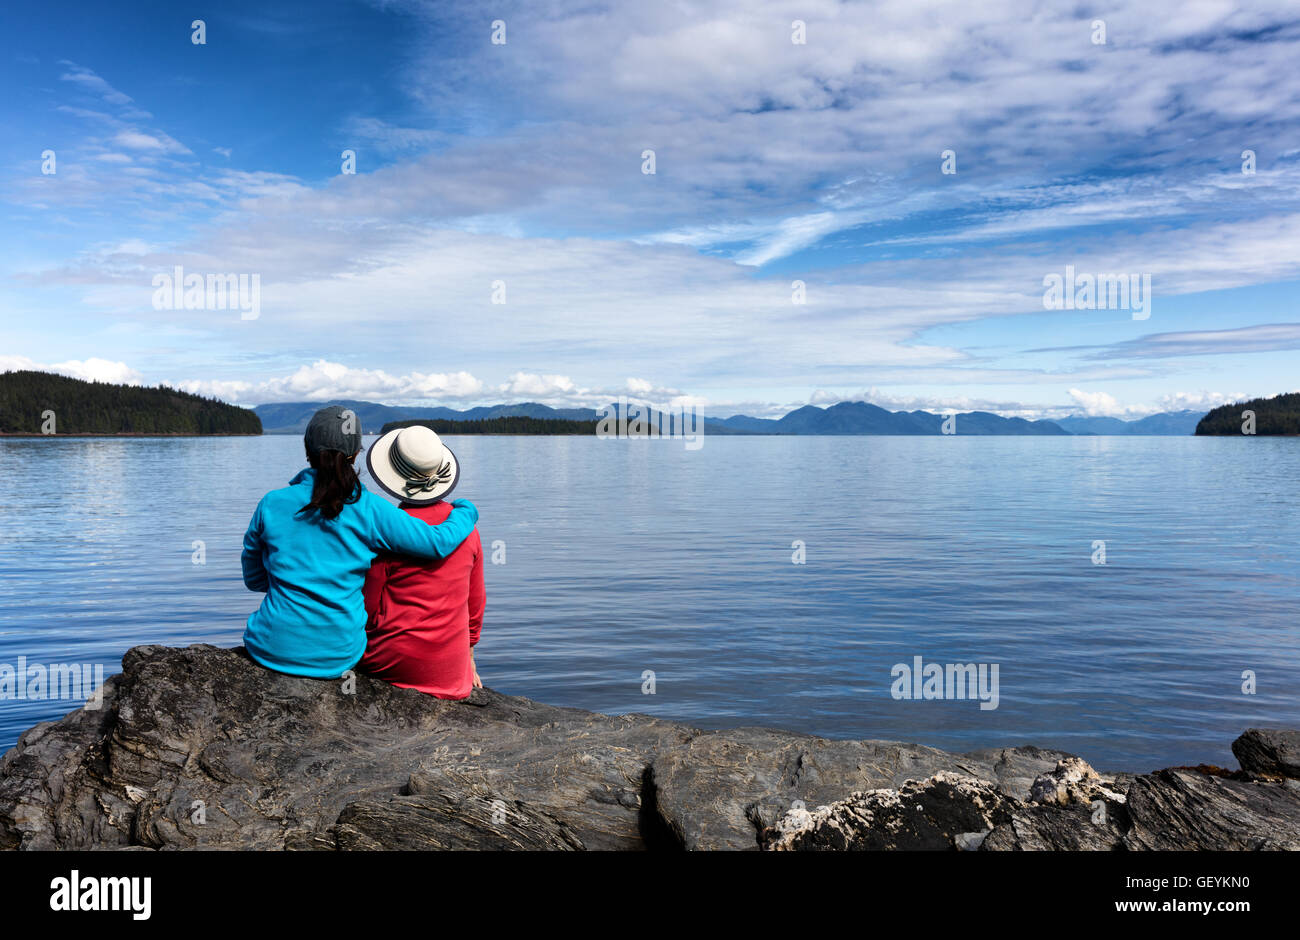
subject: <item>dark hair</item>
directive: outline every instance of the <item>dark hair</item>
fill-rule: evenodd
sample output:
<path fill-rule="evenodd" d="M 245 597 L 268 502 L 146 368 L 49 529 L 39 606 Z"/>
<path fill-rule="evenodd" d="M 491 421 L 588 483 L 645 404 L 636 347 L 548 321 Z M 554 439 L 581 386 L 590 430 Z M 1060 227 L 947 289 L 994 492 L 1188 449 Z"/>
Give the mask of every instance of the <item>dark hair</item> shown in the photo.
<path fill-rule="evenodd" d="M 316 470 L 311 501 L 300 509 L 299 513 L 318 510 L 325 519 L 333 519 L 340 515 L 345 504 L 355 503 L 360 499 L 362 488 L 361 483 L 353 465 L 354 455 L 349 456 L 339 451 L 326 449 L 315 455 L 308 453 L 309 465 Z"/>

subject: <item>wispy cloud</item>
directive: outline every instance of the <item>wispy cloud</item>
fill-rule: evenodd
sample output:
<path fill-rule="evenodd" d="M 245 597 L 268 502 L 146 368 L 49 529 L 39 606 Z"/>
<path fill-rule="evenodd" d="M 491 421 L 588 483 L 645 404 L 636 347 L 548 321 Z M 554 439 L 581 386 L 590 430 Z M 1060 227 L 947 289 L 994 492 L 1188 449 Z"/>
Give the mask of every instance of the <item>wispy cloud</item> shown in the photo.
<path fill-rule="evenodd" d="M 1107 361 L 1118 359 L 1145 359 L 1234 354 L 1300 349 L 1300 323 L 1276 323 L 1221 330 L 1205 330 L 1149 334 L 1135 339 L 1099 347 L 1090 346 L 1046 348 L 1036 352 L 1075 351 L 1087 350 L 1089 359 Z"/>
<path fill-rule="evenodd" d="M 60 63 L 68 68 L 60 77 L 61 80 L 75 83 L 89 94 L 96 96 L 113 105 L 124 106 L 133 104 L 132 98 L 116 89 L 94 71 L 71 62 L 65 61 Z"/>

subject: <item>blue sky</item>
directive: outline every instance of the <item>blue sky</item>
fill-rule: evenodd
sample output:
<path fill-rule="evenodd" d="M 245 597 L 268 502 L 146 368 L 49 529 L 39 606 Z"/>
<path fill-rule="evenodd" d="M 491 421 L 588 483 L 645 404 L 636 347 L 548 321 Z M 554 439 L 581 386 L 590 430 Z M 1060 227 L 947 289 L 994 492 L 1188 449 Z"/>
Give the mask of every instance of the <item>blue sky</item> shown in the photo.
<path fill-rule="evenodd" d="M 42 368 L 109 380 L 172 384 L 246 404 L 339 397 L 459 405 L 522 400 L 595 405 L 629 392 L 659 403 L 692 398 L 712 413 L 778 414 L 803 404 L 863 398 L 892 408 L 980 408 L 1017 415 L 1142 414 L 1298 389 L 1300 247 L 1300 12 L 1293 3 L 833 3 L 492 3 L 319 0 L 311 3 L 225 3 L 182 11 L 173 2 L 53 3 L 0 12 L 0 317 L 0 368 Z M 1044 277 L 1074 270 L 1150 277 L 1152 300 L 1145 320 L 1124 309 L 1044 309 Z M 157 309 L 152 278 L 179 265 L 188 273 L 258 276 L 262 292 L 255 320 L 229 308 Z M 342 151 L 356 152 L 356 174 L 342 174 Z M 206 44 L 191 42 L 193 19 L 204 19 Z M 505 43 L 492 43 L 493 20 L 505 21 Z M 806 43 L 792 43 L 794 19 L 805 23 Z M 643 151 L 654 150 L 655 174 L 643 173 Z M 954 152 L 956 173 L 943 173 L 943 151 Z"/>

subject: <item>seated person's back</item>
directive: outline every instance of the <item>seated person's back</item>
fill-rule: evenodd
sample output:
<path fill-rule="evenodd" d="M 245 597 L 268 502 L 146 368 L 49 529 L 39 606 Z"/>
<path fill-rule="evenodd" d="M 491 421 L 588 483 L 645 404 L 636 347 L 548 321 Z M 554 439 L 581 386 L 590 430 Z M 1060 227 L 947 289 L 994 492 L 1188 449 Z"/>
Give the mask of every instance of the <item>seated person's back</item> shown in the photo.
<path fill-rule="evenodd" d="M 364 593 L 367 616 L 367 646 L 359 670 L 399 686 L 416 689 L 446 699 L 463 699 L 470 694 L 475 676 L 471 648 L 478 643 L 485 604 L 481 541 L 476 529 L 448 557 L 430 562 L 402 556 L 382 555 L 374 561 L 365 582 Z M 426 505 L 402 505 L 405 512 L 432 525 L 445 521 L 452 508 L 448 503 L 438 502 Z"/>
<path fill-rule="evenodd" d="M 390 683 L 448 699 L 465 699 L 478 682 L 471 648 L 478 643 L 485 604 L 481 541 L 476 529 L 456 548 L 430 564 L 424 559 L 387 553 L 374 560 L 364 584 L 367 645 L 358 669 Z M 443 501 L 460 479 L 460 465 L 454 454 L 430 428 L 416 425 L 386 432 L 368 449 L 366 463 L 375 484 L 401 502 L 402 511 L 432 527 L 448 519 L 453 507 Z"/>

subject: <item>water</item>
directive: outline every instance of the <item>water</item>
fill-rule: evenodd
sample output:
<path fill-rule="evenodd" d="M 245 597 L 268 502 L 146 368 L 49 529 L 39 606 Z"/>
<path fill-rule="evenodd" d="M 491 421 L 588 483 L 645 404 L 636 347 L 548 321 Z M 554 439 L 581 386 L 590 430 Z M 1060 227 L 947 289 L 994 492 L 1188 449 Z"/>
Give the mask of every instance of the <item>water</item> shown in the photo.
<path fill-rule="evenodd" d="M 479 504 L 484 545 L 504 542 L 507 564 L 487 566 L 488 609 L 477 659 L 486 684 L 503 692 L 613 713 L 639 711 L 711 728 L 766 724 L 834 737 L 909 740 L 954 750 L 1033 743 L 1077 752 L 1100 768 L 1140 770 L 1205 761 L 1235 766 L 1227 744 L 1249 725 L 1300 727 L 1297 546 L 1300 439 L 938 437 L 709 438 L 698 452 L 671 441 L 610 441 L 571 437 L 448 437 L 464 465 L 460 494 Z M 116 673 L 124 650 L 141 643 L 235 645 L 259 597 L 243 589 L 238 565 L 242 533 L 262 492 L 283 485 L 304 464 L 300 438 L 0 440 L 0 662 L 92 662 Z M 890 697 L 891 667 L 920 654 L 926 662 L 999 664 L 999 708 L 981 711 L 976 701 L 900 701 Z M 0 746 L 8 748 L 25 728 L 71 710 L 71 701 L 0 701 Z M 1257 673 L 1258 694 L 1242 694 L 1242 672 Z M 1106 566 L 1093 565 L 1093 540 L 1106 541 Z M 655 695 L 642 694 L 643 671 L 655 671 Z M 792 564 L 795 540 L 806 543 L 806 565 Z M 206 543 L 206 565 L 193 564 L 194 541 Z"/>

